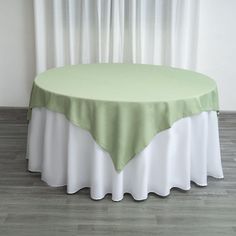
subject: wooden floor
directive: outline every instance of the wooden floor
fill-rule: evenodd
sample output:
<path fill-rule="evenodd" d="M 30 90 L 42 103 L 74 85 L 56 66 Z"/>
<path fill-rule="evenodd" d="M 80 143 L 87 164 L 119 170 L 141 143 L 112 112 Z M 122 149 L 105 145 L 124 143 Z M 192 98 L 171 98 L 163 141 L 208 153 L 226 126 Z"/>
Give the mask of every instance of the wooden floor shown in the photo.
<path fill-rule="evenodd" d="M 74 195 L 67 195 L 65 188 L 51 188 L 40 180 L 40 175 L 27 172 L 27 163 L 25 159 L 27 129 L 25 109 L 12 110 L 8 109 L 0 109 L 0 235 L 48 236 L 83 235 L 136 235 L 171 235 L 192 236 L 219 235 L 223 236 L 236 235 L 236 113 L 221 114 L 219 118 L 221 146 L 225 180 L 208 179 L 208 187 L 198 187 L 193 184 L 191 190 L 186 192 L 173 189 L 169 197 L 163 198 L 150 194 L 148 200 L 140 202 L 136 202 L 127 194 L 122 202 L 116 203 L 111 201 L 111 196 L 107 195 L 105 199 L 100 201 L 94 201 L 89 198 L 89 190 L 85 189 Z"/>

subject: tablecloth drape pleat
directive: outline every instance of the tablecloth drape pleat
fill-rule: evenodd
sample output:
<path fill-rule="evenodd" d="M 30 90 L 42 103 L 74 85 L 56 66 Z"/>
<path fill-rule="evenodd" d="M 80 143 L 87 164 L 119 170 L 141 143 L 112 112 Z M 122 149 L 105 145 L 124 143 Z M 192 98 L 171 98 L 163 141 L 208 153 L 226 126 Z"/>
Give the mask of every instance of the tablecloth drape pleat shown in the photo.
<path fill-rule="evenodd" d="M 215 111 L 203 112 L 197 115 L 184 118 L 178 121 L 170 128 L 157 134 L 146 148 L 132 159 L 128 163 L 121 172 L 117 172 L 108 153 L 101 148 L 93 139 L 89 132 L 86 131 L 68 121 L 63 114 L 53 112 L 44 108 L 33 108 L 32 113 L 32 117 L 29 126 L 28 144 L 29 168 L 30 171 L 38 171 L 42 173 L 42 179 L 51 186 L 67 186 L 67 193 L 74 193 L 85 187 L 90 187 L 91 198 L 96 199 L 101 199 L 108 193 L 112 193 L 112 200 L 117 201 L 122 200 L 124 193 L 129 193 L 137 200 L 143 200 L 148 197 L 148 193 L 152 192 L 165 197 L 169 194 L 172 187 L 176 187 L 186 190 L 190 189 L 192 181 L 201 186 L 207 185 L 207 176 L 212 176 L 218 178 L 223 178 L 220 153 L 217 115 Z"/>

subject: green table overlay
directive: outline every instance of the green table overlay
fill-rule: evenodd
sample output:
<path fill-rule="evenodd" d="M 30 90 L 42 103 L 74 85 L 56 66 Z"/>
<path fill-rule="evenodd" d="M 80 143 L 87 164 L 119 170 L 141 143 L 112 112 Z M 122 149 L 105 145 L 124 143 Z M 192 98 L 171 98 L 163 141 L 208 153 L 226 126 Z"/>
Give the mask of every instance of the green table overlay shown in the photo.
<path fill-rule="evenodd" d="M 90 64 L 86 65 L 78 65 L 68 66 L 52 69 L 38 75 L 33 84 L 28 114 L 30 120 L 32 108 L 37 107 L 44 107 L 55 112 L 63 113 L 68 120 L 74 124 L 90 132 L 95 141 L 106 151 L 110 154 L 116 170 L 121 171 L 130 160 L 147 146 L 155 135 L 160 132 L 171 127 L 174 122 L 182 118 L 200 113 L 204 111 L 218 110 L 218 96 L 216 83 L 211 79 L 204 75 L 191 71 L 163 66 L 130 64 Z"/>

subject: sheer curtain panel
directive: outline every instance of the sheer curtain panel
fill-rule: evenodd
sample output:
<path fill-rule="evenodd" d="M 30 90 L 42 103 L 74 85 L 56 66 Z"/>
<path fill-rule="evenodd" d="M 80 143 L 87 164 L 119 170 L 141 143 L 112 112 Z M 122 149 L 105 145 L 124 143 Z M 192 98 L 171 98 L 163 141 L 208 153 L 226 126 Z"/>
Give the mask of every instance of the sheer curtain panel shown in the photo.
<path fill-rule="evenodd" d="M 37 72 L 39 73 L 53 67 L 57 67 L 69 64 L 90 63 L 127 63 L 158 64 L 167 65 L 184 68 L 194 69 L 195 65 L 198 27 L 198 0 L 88 0 L 34 0 L 35 22 L 36 50 Z"/>

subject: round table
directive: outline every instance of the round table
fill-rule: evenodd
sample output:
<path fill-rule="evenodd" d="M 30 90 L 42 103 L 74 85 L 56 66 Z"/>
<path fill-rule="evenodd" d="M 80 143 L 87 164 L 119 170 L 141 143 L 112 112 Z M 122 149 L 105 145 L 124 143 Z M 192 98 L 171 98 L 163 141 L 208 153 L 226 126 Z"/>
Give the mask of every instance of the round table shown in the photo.
<path fill-rule="evenodd" d="M 141 200 L 147 198 L 149 192 L 154 192 L 165 197 L 173 186 L 189 190 L 191 180 L 200 185 L 206 185 L 207 174 L 219 178 L 223 178 L 220 156 L 217 116 L 218 104 L 217 88 L 215 82 L 206 76 L 195 72 L 163 66 L 124 64 L 92 64 L 68 66 L 49 70 L 37 76 L 33 85 L 28 115 L 30 122 L 29 126 L 28 145 L 29 170 L 42 172 L 42 179 L 52 186 L 60 186 L 67 185 L 67 193 L 73 193 L 85 187 L 91 187 L 91 197 L 95 199 L 101 199 L 108 193 L 112 193 L 112 199 L 116 201 L 121 200 L 125 192 L 131 193 L 134 199 Z"/>

